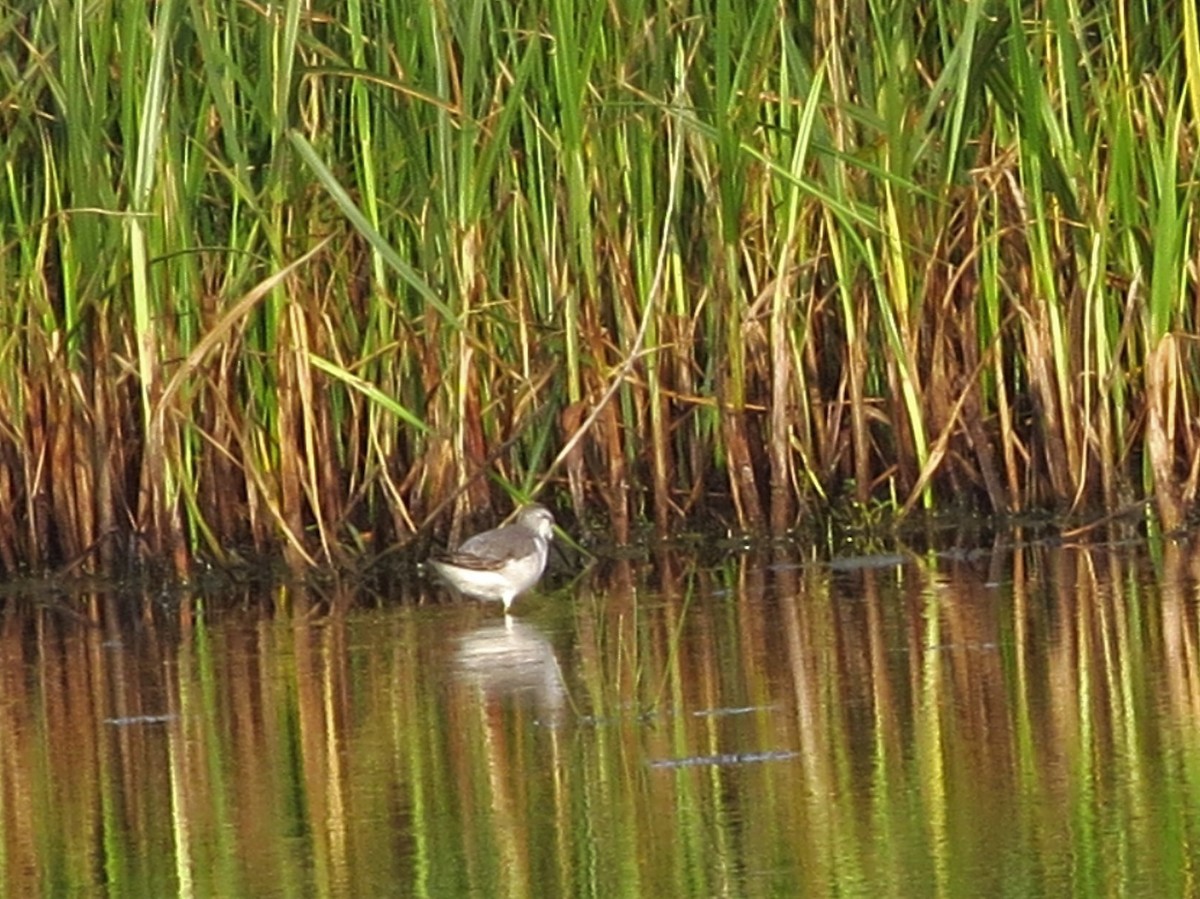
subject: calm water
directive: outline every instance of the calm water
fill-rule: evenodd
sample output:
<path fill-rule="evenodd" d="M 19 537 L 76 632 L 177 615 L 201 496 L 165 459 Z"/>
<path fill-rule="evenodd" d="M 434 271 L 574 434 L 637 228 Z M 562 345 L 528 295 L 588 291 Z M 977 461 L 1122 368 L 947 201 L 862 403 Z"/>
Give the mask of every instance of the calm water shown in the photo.
<path fill-rule="evenodd" d="M 174 602 L 94 593 L 49 603 L 9 596 L 0 612 L 0 893 L 11 896 L 415 896 L 419 897 L 1180 896 L 1200 894 L 1200 634 L 1194 545 L 1002 545 L 979 552 L 818 562 L 753 555 L 680 555 L 605 566 L 519 602 L 509 622 L 496 607 L 449 603 L 425 583 L 396 584 L 389 596 L 279 588 L 272 594 Z"/>

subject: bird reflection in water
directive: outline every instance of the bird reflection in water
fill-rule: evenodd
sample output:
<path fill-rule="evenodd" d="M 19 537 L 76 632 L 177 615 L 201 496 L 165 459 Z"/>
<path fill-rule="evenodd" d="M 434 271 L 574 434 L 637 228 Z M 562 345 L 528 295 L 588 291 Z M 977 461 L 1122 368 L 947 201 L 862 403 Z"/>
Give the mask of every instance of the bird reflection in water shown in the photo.
<path fill-rule="evenodd" d="M 566 703 L 566 689 L 558 659 L 548 639 L 535 627 L 505 615 L 504 622 L 485 625 L 462 635 L 455 655 L 456 673 L 459 679 L 475 686 L 489 699 L 510 699 L 534 705 L 539 723 L 553 727 L 559 723 Z"/>

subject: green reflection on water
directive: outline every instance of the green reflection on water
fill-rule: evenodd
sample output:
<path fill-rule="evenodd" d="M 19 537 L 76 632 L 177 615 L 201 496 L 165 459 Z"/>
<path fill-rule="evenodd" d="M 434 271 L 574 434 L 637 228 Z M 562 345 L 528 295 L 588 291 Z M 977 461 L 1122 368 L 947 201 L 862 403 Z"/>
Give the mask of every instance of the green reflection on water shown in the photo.
<path fill-rule="evenodd" d="M 0 626 L 0 872 L 6 895 L 405 896 L 1184 895 L 1196 893 L 1200 757 L 1200 632 L 1190 548 L 1171 545 L 1150 562 L 1141 546 L 1002 548 L 972 561 L 929 558 L 858 567 L 732 556 L 717 566 L 667 555 L 642 568 L 618 565 L 572 591 L 525 599 L 515 620 L 473 604 L 395 602 L 371 608 L 352 595 L 319 598 L 294 592 L 172 609 L 96 595 L 78 597 L 67 611 L 9 599 Z"/>

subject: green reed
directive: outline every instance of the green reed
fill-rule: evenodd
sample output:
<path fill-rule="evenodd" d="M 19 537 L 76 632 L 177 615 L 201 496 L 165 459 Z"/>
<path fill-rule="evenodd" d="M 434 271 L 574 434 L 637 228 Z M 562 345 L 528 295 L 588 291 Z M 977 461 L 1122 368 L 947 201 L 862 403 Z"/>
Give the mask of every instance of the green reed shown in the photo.
<path fill-rule="evenodd" d="M 82 11 L 65 3 L 15 5 L 5 17 L 1 270 L 8 290 L 0 368 L 0 561 L 6 566 L 160 555 L 182 570 L 195 557 L 282 550 L 297 561 L 330 560 L 375 540 L 405 539 L 470 515 L 493 517 L 548 482 L 581 521 L 600 515 L 619 540 L 651 520 L 661 533 L 696 514 L 779 533 L 842 503 L 1076 512 L 1155 498 L 1158 521 L 1170 530 L 1187 519 L 1200 478 L 1192 304 L 1199 56 L 1176 36 L 1197 32 L 1194 11 L 1086 10 L 1062 2 L 876 6 L 785 13 L 770 3 L 469 4 L 351 3 L 342 8 L 118 2 Z"/>

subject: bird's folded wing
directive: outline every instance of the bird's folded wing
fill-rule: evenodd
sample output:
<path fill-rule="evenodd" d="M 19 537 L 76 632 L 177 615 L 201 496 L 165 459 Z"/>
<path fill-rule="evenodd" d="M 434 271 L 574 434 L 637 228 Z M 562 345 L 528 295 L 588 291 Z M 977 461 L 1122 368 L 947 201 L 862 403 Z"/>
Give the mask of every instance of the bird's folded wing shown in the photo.
<path fill-rule="evenodd" d="M 498 569 L 511 560 L 512 556 L 480 555 L 474 553 L 457 551 L 450 554 L 439 557 L 439 561 L 461 568 L 482 571 Z"/>

